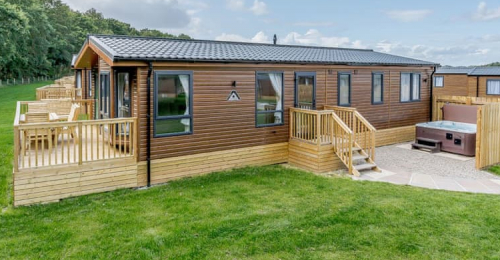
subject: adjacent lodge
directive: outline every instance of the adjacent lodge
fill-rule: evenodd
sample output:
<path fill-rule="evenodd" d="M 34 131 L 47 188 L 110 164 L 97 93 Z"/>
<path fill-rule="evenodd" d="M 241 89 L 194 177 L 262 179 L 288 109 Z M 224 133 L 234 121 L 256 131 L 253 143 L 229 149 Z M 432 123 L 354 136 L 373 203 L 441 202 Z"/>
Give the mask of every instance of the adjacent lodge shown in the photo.
<path fill-rule="evenodd" d="M 452 95 L 486 94 L 482 86 L 488 79 L 464 73 L 459 82 L 441 71 L 437 75 L 444 77 L 443 88 L 432 88 L 433 76 L 439 64 L 362 49 L 292 46 L 286 45 L 101 35 L 90 35 L 73 61 L 77 86 L 82 92 L 67 102 L 68 119 L 60 121 L 57 113 L 47 112 L 34 102 L 19 102 L 15 125 L 16 148 L 14 166 L 14 204 L 21 205 L 54 201 L 67 197 L 127 187 L 137 187 L 164 183 L 173 179 L 250 165 L 264 165 L 286 163 L 318 173 L 344 169 L 355 176 L 364 170 L 379 170 L 375 163 L 375 146 L 414 140 L 416 123 L 431 121 L 433 113 L 433 91 L 442 92 L 456 84 L 465 89 Z M 53 100 L 40 100 L 49 106 L 56 106 Z M 34 120 L 35 114 L 51 122 Z M 476 80 L 481 89 L 470 88 Z"/>

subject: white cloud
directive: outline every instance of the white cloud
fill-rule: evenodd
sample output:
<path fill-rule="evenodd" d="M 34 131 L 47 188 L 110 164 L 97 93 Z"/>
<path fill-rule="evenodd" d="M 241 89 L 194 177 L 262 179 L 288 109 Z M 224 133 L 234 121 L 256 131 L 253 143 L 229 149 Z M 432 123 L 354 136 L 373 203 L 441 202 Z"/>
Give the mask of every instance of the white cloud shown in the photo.
<path fill-rule="evenodd" d="M 270 43 L 269 37 L 262 31 L 259 31 L 255 36 L 251 38 L 247 38 L 237 34 L 228 34 L 224 33 L 216 37 L 215 40 L 224 41 L 248 42 L 259 43 Z"/>
<path fill-rule="evenodd" d="M 481 38 L 482 41 L 493 42 L 500 42 L 500 34 L 487 34 L 489 35 L 485 35 L 482 37 Z"/>
<path fill-rule="evenodd" d="M 334 23 L 332 22 L 297 22 L 292 25 L 296 26 L 311 27 L 329 27 L 334 25 Z"/>
<path fill-rule="evenodd" d="M 472 19 L 478 21 L 486 21 L 498 19 L 500 18 L 500 7 L 499 7 L 495 9 L 488 9 L 488 8 L 485 2 L 480 2 L 476 11 L 472 16 Z"/>
<path fill-rule="evenodd" d="M 268 14 L 267 4 L 265 2 L 257 0 L 254 0 L 253 6 L 249 9 L 252 12 L 256 15 L 259 15 L 257 16 Z"/>
<path fill-rule="evenodd" d="M 399 21 L 404 22 L 413 22 L 422 20 L 431 14 L 432 12 L 431 10 L 423 9 L 421 10 L 391 10 L 386 12 L 389 18 Z"/>
<path fill-rule="evenodd" d="M 360 40 L 352 41 L 347 37 L 329 37 L 325 36 L 316 29 L 309 29 L 305 34 L 301 34 L 296 32 L 292 32 L 286 35 L 287 36 L 278 42 L 283 44 L 300 45 L 311 45 L 316 46 L 339 47 L 362 48 L 366 47 Z"/>
<path fill-rule="evenodd" d="M 437 62 L 442 64 L 461 65 L 475 65 L 469 62 L 475 62 L 475 64 L 486 64 L 488 59 L 490 59 L 489 54 L 491 50 L 487 48 L 481 48 L 475 45 L 458 45 L 443 47 L 439 47 L 424 45 L 407 45 L 400 42 L 392 42 L 385 40 L 377 43 L 375 49 L 377 51 L 398 55 L 420 59 Z"/>
<path fill-rule="evenodd" d="M 341 47 L 362 48 L 366 48 L 366 45 L 362 44 L 362 42 L 358 40 L 354 41 L 350 41 L 349 37 L 327 37 L 323 35 L 317 30 L 312 29 L 303 34 L 292 32 L 288 33 L 285 37 L 280 39 L 278 35 L 278 44 L 299 45 L 324 46 L 331 47 Z M 247 42 L 270 43 L 272 42 L 272 37 L 266 35 L 263 31 L 259 31 L 255 36 L 251 38 L 247 38 L 237 34 L 228 34 L 224 33 L 220 35 L 215 38 L 217 40 L 232 41 Z"/>
<path fill-rule="evenodd" d="M 236 11 L 243 10 L 245 5 L 245 4 L 244 0 L 226 0 L 226 5 L 228 9 Z"/>

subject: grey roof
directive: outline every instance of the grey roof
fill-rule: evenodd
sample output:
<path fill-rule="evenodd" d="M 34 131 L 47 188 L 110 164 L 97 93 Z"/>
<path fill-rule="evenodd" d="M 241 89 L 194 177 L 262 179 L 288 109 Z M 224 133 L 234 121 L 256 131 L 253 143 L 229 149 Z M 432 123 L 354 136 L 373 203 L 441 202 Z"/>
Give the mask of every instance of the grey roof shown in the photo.
<path fill-rule="evenodd" d="M 441 67 L 436 70 L 436 74 L 463 74 L 473 76 L 500 76 L 500 66 L 496 66 L 491 67 Z"/>
<path fill-rule="evenodd" d="M 401 65 L 436 66 L 436 63 L 387 54 L 364 49 L 355 49 L 320 47 L 251 43 L 197 40 L 174 39 L 103 35 L 91 35 L 88 39 L 114 61 L 125 60 L 149 60 L 188 61 L 227 62 L 285 63 L 303 64 L 307 63 L 314 64 L 348 64 L 371 65 Z"/>
<path fill-rule="evenodd" d="M 439 67 L 436 71 L 435 73 L 438 74 L 468 74 L 476 68 L 473 67 Z"/>
<path fill-rule="evenodd" d="M 500 67 L 498 66 L 494 67 L 477 67 L 468 75 L 477 76 L 500 76 Z"/>

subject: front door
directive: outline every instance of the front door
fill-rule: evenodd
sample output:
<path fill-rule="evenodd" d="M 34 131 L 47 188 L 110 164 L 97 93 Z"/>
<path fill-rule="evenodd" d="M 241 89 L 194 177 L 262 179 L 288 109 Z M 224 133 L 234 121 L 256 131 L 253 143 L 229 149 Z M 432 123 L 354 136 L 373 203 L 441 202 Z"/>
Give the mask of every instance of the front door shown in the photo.
<path fill-rule="evenodd" d="M 110 118 L 109 113 L 110 115 L 110 76 L 109 72 L 101 72 L 100 75 L 99 99 L 99 118 L 101 119 L 105 119 Z"/>
<path fill-rule="evenodd" d="M 316 72 L 297 72 L 295 76 L 296 76 L 295 81 L 295 107 L 305 109 L 309 109 L 311 110 L 316 108 Z"/>

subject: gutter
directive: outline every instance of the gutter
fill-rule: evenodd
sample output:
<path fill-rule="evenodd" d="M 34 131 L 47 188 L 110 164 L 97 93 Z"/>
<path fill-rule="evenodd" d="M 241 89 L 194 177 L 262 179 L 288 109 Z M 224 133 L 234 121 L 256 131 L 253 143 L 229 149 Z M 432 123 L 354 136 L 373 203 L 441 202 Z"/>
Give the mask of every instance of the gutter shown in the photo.
<path fill-rule="evenodd" d="M 479 97 L 479 76 L 476 76 L 476 97 Z"/>
<path fill-rule="evenodd" d="M 430 83 L 430 119 L 432 122 L 433 114 L 433 104 L 434 100 L 433 93 L 434 83 L 434 79 L 433 79 L 435 72 L 436 74 L 437 67 L 434 67 L 433 70 L 432 74 L 431 72 Z"/>
<path fill-rule="evenodd" d="M 147 120 L 147 187 L 151 187 L 151 76 L 153 68 L 152 62 L 150 60 L 148 65 L 147 84 L 147 108 L 148 108 L 146 116 Z"/>

